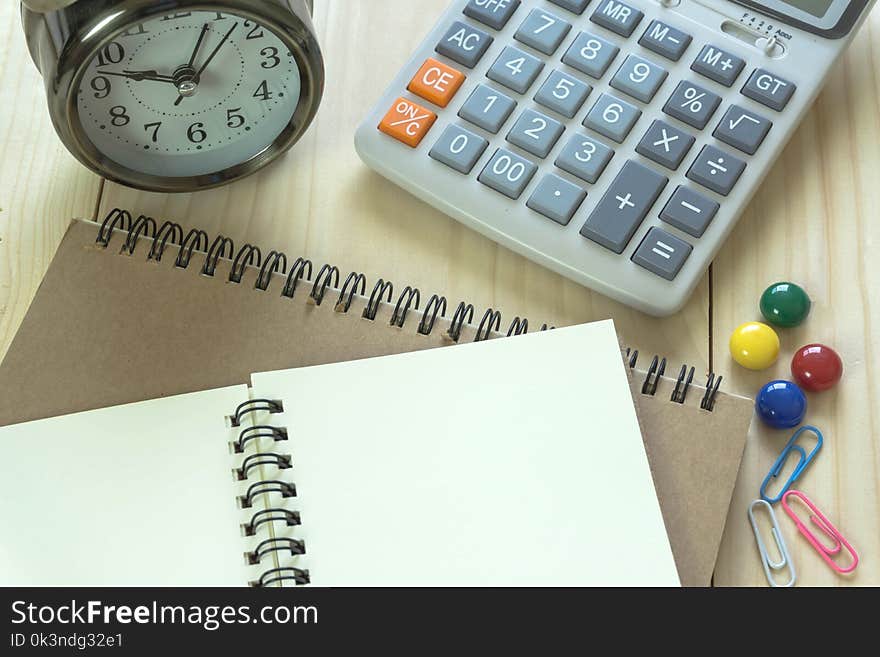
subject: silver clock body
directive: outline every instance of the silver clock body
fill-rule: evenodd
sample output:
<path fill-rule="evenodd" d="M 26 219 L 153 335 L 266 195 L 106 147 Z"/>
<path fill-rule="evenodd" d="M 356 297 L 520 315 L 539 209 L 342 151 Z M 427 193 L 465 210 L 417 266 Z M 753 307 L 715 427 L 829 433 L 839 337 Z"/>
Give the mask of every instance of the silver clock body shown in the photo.
<path fill-rule="evenodd" d="M 135 188 L 163 192 L 189 192 L 222 185 L 255 172 L 295 145 L 313 120 L 323 94 L 324 64 L 311 19 L 311 0 L 216 0 L 210 1 L 156 0 L 25 0 L 21 10 L 30 53 L 44 78 L 51 121 L 64 144 L 83 164 L 106 178 Z M 174 70 L 128 70 L 135 53 L 124 60 L 118 43 L 124 36 L 148 69 L 158 59 L 184 59 Z M 124 93 L 132 102 L 113 106 L 114 94 Z M 225 130 L 219 136 L 210 126 L 217 124 Z"/>

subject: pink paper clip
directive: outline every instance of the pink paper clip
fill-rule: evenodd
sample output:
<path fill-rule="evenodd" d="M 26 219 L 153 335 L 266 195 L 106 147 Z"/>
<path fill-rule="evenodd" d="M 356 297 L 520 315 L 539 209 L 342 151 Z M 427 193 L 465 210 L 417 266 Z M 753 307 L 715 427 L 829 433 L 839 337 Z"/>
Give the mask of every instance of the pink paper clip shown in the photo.
<path fill-rule="evenodd" d="M 783 495 L 782 506 L 787 515 L 794 521 L 798 530 L 814 548 L 828 565 L 839 574 L 846 574 L 854 571 L 859 562 L 859 557 L 852 545 L 846 540 L 840 532 L 822 513 L 805 494 L 797 490 L 789 490 Z M 809 520 L 833 541 L 833 545 L 828 546 L 821 542 L 813 533 L 799 518 L 794 510 L 789 506 L 788 501 L 791 496 L 800 500 L 812 512 Z M 852 565 L 842 569 L 832 558 L 840 553 L 844 546 L 852 558 Z"/>

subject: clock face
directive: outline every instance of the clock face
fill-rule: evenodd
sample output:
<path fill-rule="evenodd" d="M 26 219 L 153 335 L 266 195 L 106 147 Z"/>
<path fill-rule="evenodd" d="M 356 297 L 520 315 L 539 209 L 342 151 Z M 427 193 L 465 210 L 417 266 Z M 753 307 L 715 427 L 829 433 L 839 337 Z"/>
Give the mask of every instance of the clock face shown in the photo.
<path fill-rule="evenodd" d="M 193 11 L 173 13 L 133 25 L 101 49 L 88 65 L 77 94 L 80 125 L 97 150 L 110 159 L 135 171 L 165 178 L 211 175 L 246 161 L 266 150 L 289 125 L 301 96 L 301 74 L 289 47 L 266 26 L 229 12 Z"/>

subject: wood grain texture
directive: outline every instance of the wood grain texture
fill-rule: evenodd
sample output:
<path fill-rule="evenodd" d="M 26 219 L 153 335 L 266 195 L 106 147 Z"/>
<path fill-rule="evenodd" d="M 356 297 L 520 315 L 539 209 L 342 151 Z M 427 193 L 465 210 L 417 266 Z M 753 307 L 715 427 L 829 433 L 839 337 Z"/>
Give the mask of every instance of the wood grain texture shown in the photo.
<path fill-rule="evenodd" d="M 0 6 L 0 126 L 0 359 L 4 355 L 36 291 L 72 216 L 93 217 L 101 180 L 81 166 L 64 148 L 57 138 L 49 119 L 43 82 L 27 51 L 19 15 L 19 2 L 2 2 Z"/>
<path fill-rule="evenodd" d="M 803 283 L 815 300 L 814 312 L 803 328 L 782 333 L 783 354 L 774 374 L 786 376 L 790 356 L 801 343 L 824 340 L 839 349 L 848 368 L 839 390 L 812 398 L 809 420 L 826 430 L 826 447 L 801 485 L 855 543 L 864 560 L 854 579 L 836 579 L 781 518 L 804 584 L 880 584 L 880 467 L 878 390 L 880 306 L 870 295 L 880 287 L 877 247 L 880 229 L 873 216 L 880 204 L 880 188 L 875 181 L 880 161 L 880 12 L 875 12 L 761 190 L 713 268 L 711 333 L 708 277 L 681 314 L 665 320 L 652 319 L 584 289 L 494 244 L 403 192 L 369 170 L 358 160 L 353 147 L 354 128 L 448 3 L 444 0 L 386 0 L 379 16 L 373 3 L 326 0 L 318 3 L 316 20 L 327 63 L 327 90 L 318 119 L 303 141 L 279 162 L 257 175 L 221 190 L 174 196 L 141 193 L 111 184 L 104 186 L 64 151 L 49 123 L 40 77 L 27 55 L 14 2 L 0 5 L 0 99 L 20 119 L 0 122 L 0 353 L 4 353 L 71 216 L 91 217 L 97 203 L 100 215 L 117 206 L 272 248 L 365 273 L 372 283 L 380 276 L 404 284 L 504 310 L 507 321 L 517 314 L 563 326 L 612 316 L 624 342 L 706 369 L 710 358 L 734 391 L 751 396 L 773 373 L 748 374 L 731 364 L 726 341 L 734 325 L 758 317 L 757 300 L 764 287 L 775 280 L 792 279 Z M 751 437 L 716 574 L 716 584 L 765 585 L 744 510 L 787 435 L 758 430 Z"/>
<path fill-rule="evenodd" d="M 807 422 L 823 430 L 826 446 L 795 487 L 804 491 L 862 554 L 863 561 L 851 578 L 838 578 L 802 538 L 780 508 L 780 522 L 798 570 L 800 585 L 877 585 L 880 581 L 880 401 L 878 381 L 880 374 L 880 302 L 874 296 L 880 288 L 880 224 L 877 220 L 880 196 L 877 174 L 880 169 L 880 12 L 874 11 L 782 156 L 713 267 L 714 323 L 713 357 L 717 368 L 731 372 L 730 389 L 753 396 L 761 385 L 774 378 L 790 378 L 790 361 L 797 347 L 817 341 L 833 346 L 846 363 L 842 384 L 832 391 L 809 395 Z M 758 496 L 760 483 L 792 432 L 755 427 L 748 445 L 716 573 L 716 584 L 765 585 L 765 581 L 746 514 L 747 505 Z M 731 331 L 742 322 L 761 319 L 757 302 L 766 285 L 786 279 L 803 285 L 813 300 L 812 314 L 800 328 L 779 331 L 782 347 L 779 360 L 771 371 L 751 373 L 733 364 L 726 345 Z"/>

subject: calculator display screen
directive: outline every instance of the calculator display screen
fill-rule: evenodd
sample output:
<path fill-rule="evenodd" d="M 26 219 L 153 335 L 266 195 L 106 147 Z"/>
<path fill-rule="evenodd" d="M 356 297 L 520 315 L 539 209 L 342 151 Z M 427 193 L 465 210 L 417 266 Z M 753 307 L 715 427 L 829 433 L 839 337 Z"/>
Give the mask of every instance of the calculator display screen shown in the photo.
<path fill-rule="evenodd" d="M 782 2 L 820 18 L 824 16 L 833 3 L 833 0 L 782 0 Z"/>

